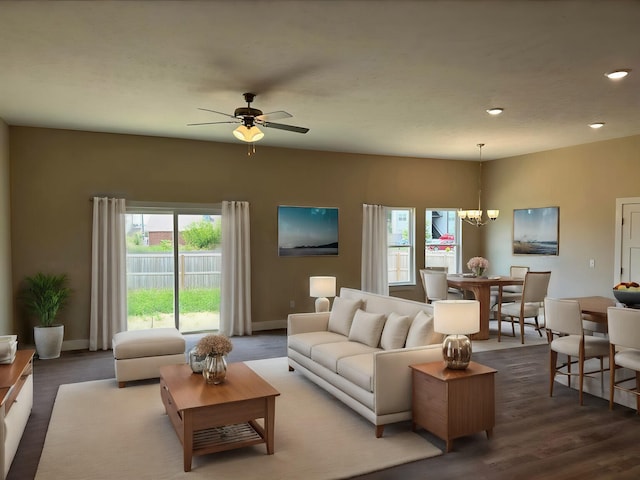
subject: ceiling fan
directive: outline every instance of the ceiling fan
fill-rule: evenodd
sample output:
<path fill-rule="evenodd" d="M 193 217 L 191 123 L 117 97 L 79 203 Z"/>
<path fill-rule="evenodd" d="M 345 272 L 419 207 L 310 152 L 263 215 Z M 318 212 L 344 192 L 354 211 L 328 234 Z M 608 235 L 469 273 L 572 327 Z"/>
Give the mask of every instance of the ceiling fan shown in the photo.
<path fill-rule="evenodd" d="M 247 107 L 242 107 L 236 108 L 233 115 L 204 108 L 198 108 L 201 110 L 210 112 L 229 117 L 231 120 L 213 122 L 197 123 L 187 124 L 191 126 L 209 125 L 227 123 L 240 123 L 241 125 L 233 131 L 234 136 L 240 140 L 248 142 L 254 142 L 263 138 L 264 134 L 258 127 L 258 125 L 269 128 L 274 128 L 303 134 L 309 132 L 308 128 L 276 123 L 271 120 L 275 120 L 292 117 L 292 115 L 284 111 L 277 111 L 264 114 L 261 110 L 251 107 L 256 94 L 252 93 L 243 93 L 244 98 L 247 103 Z"/>

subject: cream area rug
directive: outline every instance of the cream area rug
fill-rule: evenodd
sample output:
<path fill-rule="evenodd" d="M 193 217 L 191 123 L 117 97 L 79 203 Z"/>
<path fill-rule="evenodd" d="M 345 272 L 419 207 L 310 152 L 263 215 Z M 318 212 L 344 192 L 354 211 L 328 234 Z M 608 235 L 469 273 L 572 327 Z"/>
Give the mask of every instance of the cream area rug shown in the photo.
<path fill-rule="evenodd" d="M 163 479 L 257 479 L 264 480 L 287 479 L 304 480 L 345 478 L 441 454 L 442 452 L 420 435 L 411 431 L 410 422 L 386 426 L 383 438 L 376 438 L 373 425 L 296 372 L 289 372 L 286 357 L 245 362 L 281 393 L 276 402 L 275 455 L 267 455 L 265 444 L 193 458 L 192 472 L 183 472 L 182 447 L 161 402 L 158 383 L 133 384 L 119 390 L 115 379 L 63 385 L 59 388 L 36 476 L 36 480 Z"/>
<path fill-rule="evenodd" d="M 521 342 L 519 326 L 515 326 L 515 337 L 512 336 L 511 325 L 506 322 L 502 322 L 502 330 L 501 341 L 498 343 L 498 336 L 497 321 L 491 320 L 489 326 L 489 332 L 490 338 L 487 340 L 472 341 L 472 352 L 479 352 L 516 348 L 537 345 L 547 344 L 548 343 L 545 331 L 542 331 L 542 338 L 534 328 L 529 326 L 525 327 L 525 342 L 524 346 Z"/>

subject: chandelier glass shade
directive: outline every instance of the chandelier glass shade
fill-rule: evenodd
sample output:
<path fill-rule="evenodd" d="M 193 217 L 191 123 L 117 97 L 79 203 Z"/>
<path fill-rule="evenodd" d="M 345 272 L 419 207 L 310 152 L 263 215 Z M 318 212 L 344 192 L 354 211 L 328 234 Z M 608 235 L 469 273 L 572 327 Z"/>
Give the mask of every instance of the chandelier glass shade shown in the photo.
<path fill-rule="evenodd" d="M 482 226 L 497 219 L 499 215 L 499 210 L 487 210 L 487 220 L 483 221 L 483 211 L 481 207 L 481 197 L 482 159 L 482 147 L 486 144 L 480 143 L 478 145 L 480 152 L 480 169 L 479 178 L 478 201 L 478 210 L 463 210 L 461 209 L 457 211 L 458 217 L 465 222 L 475 226 Z"/>

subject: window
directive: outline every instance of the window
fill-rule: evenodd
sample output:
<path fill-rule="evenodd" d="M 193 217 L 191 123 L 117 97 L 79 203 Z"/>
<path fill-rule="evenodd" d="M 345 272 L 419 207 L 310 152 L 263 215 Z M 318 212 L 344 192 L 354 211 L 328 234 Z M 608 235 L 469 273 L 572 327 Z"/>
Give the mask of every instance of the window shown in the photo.
<path fill-rule="evenodd" d="M 127 204 L 126 228 L 127 258 L 126 262 L 127 278 L 127 288 L 128 330 L 170 327 L 174 326 L 183 332 L 219 330 L 220 281 L 221 273 L 221 211 L 219 206 L 134 204 Z"/>
<path fill-rule="evenodd" d="M 445 267 L 447 271 L 453 273 L 461 271 L 460 267 L 461 222 L 458 217 L 455 209 L 445 210 L 426 210 L 425 219 L 425 267 L 435 267 L 440 268 Z"/>
<path fill-rule="evenodd" d="M 388 247 L 388 281 L 389 285 L 410 285 L 415 284 L 415 213 L 413 208 L 389 208 L 387 215 Z"/>

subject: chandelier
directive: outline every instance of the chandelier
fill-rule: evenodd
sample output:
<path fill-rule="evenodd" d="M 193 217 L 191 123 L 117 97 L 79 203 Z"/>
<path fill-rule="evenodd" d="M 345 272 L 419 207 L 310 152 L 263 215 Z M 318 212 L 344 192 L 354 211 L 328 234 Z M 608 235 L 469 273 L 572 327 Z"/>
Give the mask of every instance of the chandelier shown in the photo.
<path fill-rule="evenodd" d="M 479 187 L 478 190 L 478 210 L 458 210 L 458 217 L 465 222 L 477 227 L 485 225 L 488 223 L 497 219 L 499 215 L 499 210 L 487 210 L 487 215 L 488 219 L 483 222 L 482 220 L 483 212 L 481 208 L 481 189 L 482 167 L 482 147 L 486 144 L 480 143 L 476 145 L 479 147 L 480 157 Z"/>

